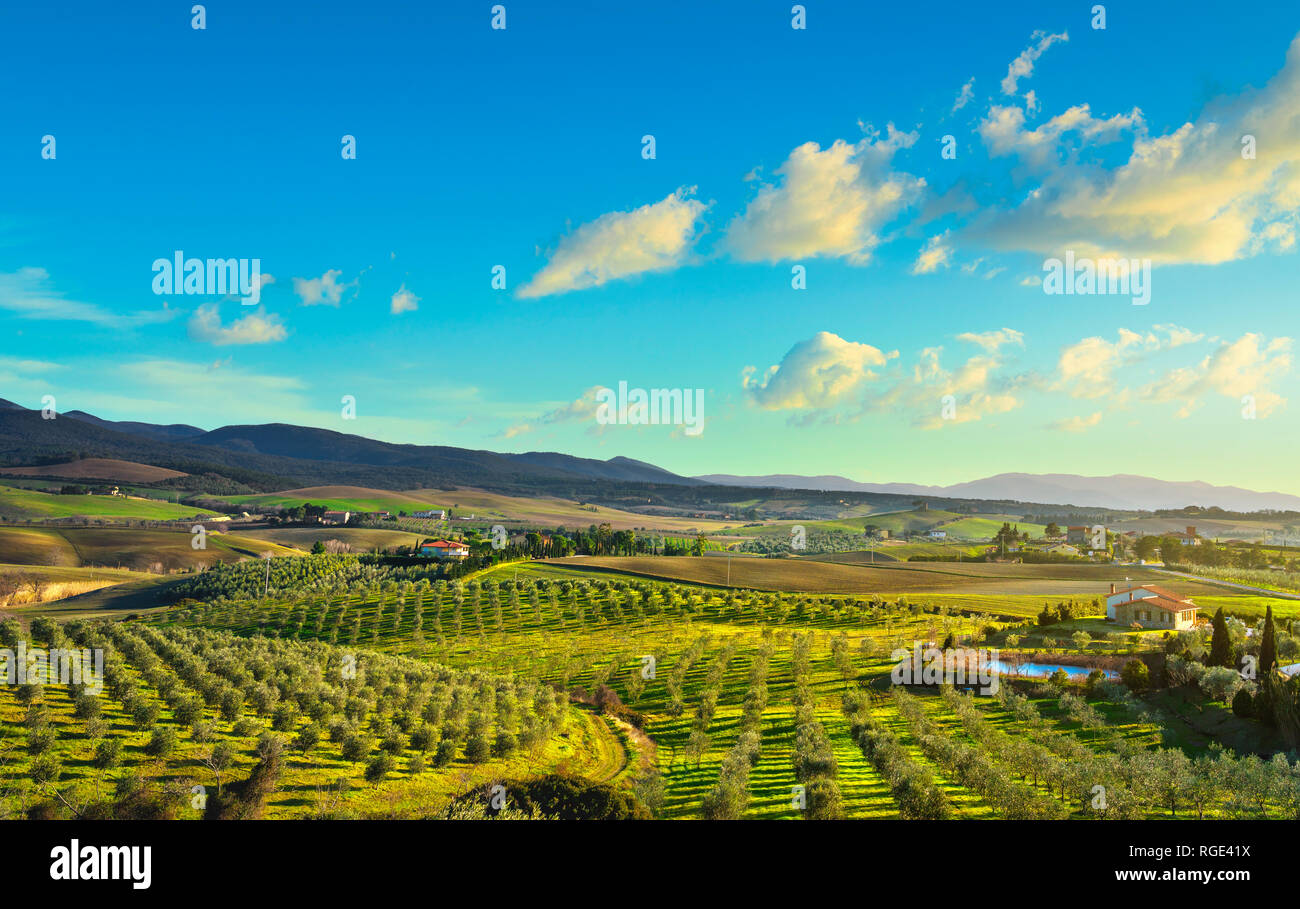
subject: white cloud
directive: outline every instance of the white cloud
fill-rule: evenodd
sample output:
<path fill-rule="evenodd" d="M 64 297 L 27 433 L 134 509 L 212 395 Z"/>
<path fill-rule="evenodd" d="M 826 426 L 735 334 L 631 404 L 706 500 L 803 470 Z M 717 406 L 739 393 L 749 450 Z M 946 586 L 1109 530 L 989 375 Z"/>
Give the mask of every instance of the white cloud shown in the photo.
<path fill-rule="evenodd" d="M 866 264 L 880 241 L 878 231 L 921 195 L 925 180 L 891 169 L 892 160 L 898 149 L 910 147 L 919 138 L 917 132 L 901 133 L 890 124 L 884 139 L 873 133 L 854 145 L 838 139 L 825 150 L 812 141 L 795 148 L 777 172 L 779 182 L 763 184 L 744 212 L 729 222 L 724 245 L 738 260 L 772 262 L 824 256 L 846 258 L 851 264 Z"/>
<path fill-rule="evenodd" d="M 396 293 L 392 295 L 390 302 L 390 310 L 393 315 L 417 310 L 420 298 L 406 288 L 404 282 Z"/>
<path fill-rule="evenodd" d="M 974 344 L 981 347 L 989 353 L 996 353 L 1000 347 L 1010 344 L 1024 347 L 1024 335 L 1019 331 L 1004 327 L 1003 329 L 979 333 L 967 332 L 956 335 L 958 340 Z"/>
<path fill-rule="evenodd" d="M 786 354 L 779 365 L 772 365 L 759 380 L 754 377 L 755 367 L 746 368 L 742 385 L 759 406 L 768 410 L 824 408 L 844 400 L 850 393 L 877 378 L 879 368 L 898 355 L 898 351 L 886 352 L 868 344 L 847 341 L 833 333 L 822 331 L 810 339 L 796 343 Z"/>
<path fill-rule="evenodd" d="M 1037 30 L 1031 36 L 1031 44 L 1009 64 L 1008 72 L 1001 82 L 1001 88 L 1004 94 L 1013 95 L 1017 92 L 1018 80 L 1032 77 L 1035 62 L 1053 43 L 1069 41 L 1068 33 L 1050 34 Z"/>
<path fill-rule="evenodd" d="M 1013 391 L 1025 381 L 1023 377 L 1003 378 L 997 374 L 1002 364 L 995 356 L 977 355 L 966 360 L 953 371 L 942 366 L 943 348 L 931 347 L 922 350 L 911 374 L 884 394 L 866 403 L 865 411 L 891 410 L 911 414 L 915 425 L 925 429 L 939 429 L 946 425 L 978 421 L 987 416 L 1010 412 L 1022 403 Z M 944 399 L 951 395 L 952 410 L 945 415 Z"/>
<path fill-rule="evenodd" d="M 952 250 L 951 246 L 947 245 L 948 231 L 930 238 L 923 246 L 916 260 L 910 270 L 913 275 L 933 273 L 941 268 L 947 268 L 950 264 Z"/>
<path fill-rule="evenodd" d="M 217 303 L 201 305 L 191 318 L 188 328 L 191 339 L 221 346 L 236 344 L 255 344 L 282 341 L 287 337 L 286 329 L 275 315 L 268 316 L 262 307 L 239 318 L 223 327 Z"/>
<path fill-rule="evenodd" d="M 1117 394 L 1116 373 L 1121 366 L 1134 362 L 1142 351 L 1150 351 L 1160 348 L 1160 340 L 1153 334 L 1144 335 L 1121 328 L 1115 341 L 1109 341 L 1101 337 L 1089 337 L 1063 348 L 1058 361 L 1055 390 L 1063 390 L 1074 398 L 1095 399 Z"/>
<path fill-rule="evenodd" d="M 48 271 L 39 267 L 25 267 L 9 273 L 0 273 L 0 308 L 15 313 L 24 318 L 63 321 L 83 321 L 111 328 L 120 329 L 168 321 L 177 315 L 177 311 L 168 309 L 165 303 L 161 309 L 128 313 L 115 313 L 95 304 L 69 299 L 53 287 Z"/>
<path fill-rule="evenodd" d="M 1148 258 L 1157 264 L 1185 263 L 1218 264 L 1269 251 L 1294 250 L 1294 224 L 1300 204 L 1300 35 L 1292 41 L 1283 68 L 1263 87 L 1207 104 L 1196 119 L 1160 136 L 1149 137 L 1139 129 L 1126 163 L 1108 170 L 1093 162 L 1061 161 L 1063 136 L 1077 134 L 1099 140 L 1124 127 L 1136 114 L 1096 121 L 1083 106 L 1065 112 L 1049 132 L 1023 130 L 1023 116 L 1011 108 L 996 108 L 980 129 L 991 148 L 1028 156 L 1027 161 L 1055 161 L 1056 166 L 1023 202 L 1008 210 L 990 209 L 970 227 L 967 237 L 993 247 L 1055 255 L 1072 248 L 1078 256 Z M 1255 159 L 1242 157 L 1242 137 L 1249 135 L 1257 139 Z"/>
<path fill-rule="evenodd" d="M 1058 163 L 1061 157 L 1074 151 L 1065 140 L 1069 138 L 1093 145 L 1117 140 L 1126 131 L 1143 125 L 1142 112 L 1136 108 L 1128 114 L 1118 114 L 1105 119 L 1093 118 L 1088 103 L 1072 107 L 1032 130 L 1025 129 L 1025 111 L 1015 106 L 993 106 L 977 129 L 993 157 L 1017 154 L 1024 162 L 1039 168 Z"/>
<path fill-rule="evenodd" d="M 976 78 L 972 77 L 963 85 L 950 112 L 954 113 L 964 107 L 974 98 L 973 87 Z"/>
<path fill-rule="evenodd" d="M 1258 334 L 1248 333 L 1233 341 L 1222 341 L 1216 349 L 1195 366 L 1171 370 L 1139 391 L 1141 399 L 1156 402 L 1182 402 L 1178 417 L 1185 417 L 1201 406 L 1206 395 L 1216 393 L 1237 401 L 1246 396 L 1252 397 L 1257 417 L 1265 418 L 1286 404 L 1286 399 L 1272 389 L 1273 384 L 1290 371 L 1292 338 L 1279 337 L 1267 342 Z"/>
<path fill-rule="evenodd" d="M 704 204 L 689 197 L 694 189 L 679 189 L 662 200 L 627 212 L 611 212 L 581 226 L 562 239 L 547 263 L 516 295 L 521 298 L 533 298 L 604 285 L 610 281 L 673 268 L 683 263 L 696 235 L 696 223 L 706 208 Z"/>
<path fill-rule="evenodd" d="M 297 277 L 293 278 L 294 291 L 300 298 L 303 305 L 322 305 L 339 306 L 344 292 L 353 286 L 355 282 L 339 283 L 338 279 L 342 273 L 340 269 L 329 269 L 319 278 L 306 279 Z"/>
<path fill-rule="evenodd" d="M 599 404 L 596 396 L 603 390 L 602 386 L 592 386 L 581 397 L 572 402 L 558 406 L 544 414 L 535 421 L 518 423 L 507 428 L 502 434 L 504 438 L 511 438 L 536 431 L 539 427 L 561 423 L 587 420 L 594 421 Z M 600 425 L 593 422 L 593 427 Z"/>
<path fill-rule="evenodd" d="M 1049 428 L 1058 431 L 1077 433 L 1085 431 L 1090 428 L 1097 426 L 1102 421 L 1102 411 L 1097 411 L 1087 416 L 1074 416 L 1060 420 L 1050 424 Z"/>

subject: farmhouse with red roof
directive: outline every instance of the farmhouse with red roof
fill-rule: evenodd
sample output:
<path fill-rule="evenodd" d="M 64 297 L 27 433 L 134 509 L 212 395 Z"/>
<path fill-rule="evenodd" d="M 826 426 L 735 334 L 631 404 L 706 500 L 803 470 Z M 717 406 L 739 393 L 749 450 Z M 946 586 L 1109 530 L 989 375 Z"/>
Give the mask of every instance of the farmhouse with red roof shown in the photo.
<path fill-rule="evenodd" d="M 1178 630 L 1193 628 L 1196 623 L 1197 606 L 1191 600 L 1156 585 L 1143 585 L 1116 591 L 1113 583 L 1106 601 L 1106 619 L 1125 625 L 1138 624 L 1145 628 Z"/>
<path fill-rule="evenodd" d="M 469 555 L 469 547 L 464 544 L 455 541 L 441 540 L 426 540 L 420 545 L 419 555 L 443 559 L 463 559 Z"/>

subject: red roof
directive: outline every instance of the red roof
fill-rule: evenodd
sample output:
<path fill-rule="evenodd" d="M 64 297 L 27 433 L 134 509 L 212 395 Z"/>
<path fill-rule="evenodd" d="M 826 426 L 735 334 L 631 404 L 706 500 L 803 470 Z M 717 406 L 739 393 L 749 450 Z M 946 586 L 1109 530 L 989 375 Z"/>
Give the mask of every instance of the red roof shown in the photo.
<path fill-rule="evenodd" d="M 1184 608 L 1188 606 L 1196 606 L 1192 601 L 1162 587 L 1154 585 L 1141 585 L 1117 591 L 1107 596 L 1113 596 L 1133 591 L 1142 590 L 1155 594 L 1155 597 L 1148 597 L 1142 599 L 1148 603 L 1156 598 L 1176 603 L 1183 604 Z"/>
<path fill-rule="evenodd" d="M 1162 596 L 1153 597 L 1133 600 L 1115 605 L 1120 606 L 1149 606 L 1170 612 L 1180 612 L 1189 609 L 1196 609 L 1195 604 L 1185 600 L 1171 600 Z"/>
<path fill-rule="evenodd" d="M 441 540 L 435 541 L 425 541 L 420 548 L 439 548 L 443 549 L 462 548 L 469 548 L 461 543 L 453 541 Z"/>

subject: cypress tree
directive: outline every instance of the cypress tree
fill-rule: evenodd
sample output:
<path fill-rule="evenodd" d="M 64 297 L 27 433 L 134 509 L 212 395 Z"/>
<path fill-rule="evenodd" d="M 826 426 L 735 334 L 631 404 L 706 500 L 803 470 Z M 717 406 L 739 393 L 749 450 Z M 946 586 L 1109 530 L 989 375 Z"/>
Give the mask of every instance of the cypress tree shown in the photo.
<path fill-rule="evenodd" d="M 1258 670 L 1261 675 L 1269 673 L 1277 662 L 1277 658 L 1274 623 L 1270 604 L 1266 609 L 1266 614 L 1261 643 L 1260 662 Z"/>
<path fill-rule="evenodd" d="M 1212 620 L 1213 634 L 1208 662 L 1208 666 L 1231 666 L 1231 644 L 1221 606 L 1216 612 Z"/>

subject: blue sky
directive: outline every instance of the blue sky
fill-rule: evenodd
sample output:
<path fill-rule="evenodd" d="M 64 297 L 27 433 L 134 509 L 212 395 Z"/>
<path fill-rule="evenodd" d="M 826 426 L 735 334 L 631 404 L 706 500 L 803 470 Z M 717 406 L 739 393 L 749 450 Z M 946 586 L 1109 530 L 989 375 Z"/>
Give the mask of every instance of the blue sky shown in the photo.
<path fill-rule="evenodd" d="M 506 29 L 491 29 L 491 4 L 206 4 L 206 30 L 192 29 L 188 3 L 3 8 L 0 113 L 0 396 L 38 407 L 42 396 L 110 418 L 216 425 L 280 420 L 399 441 L 640 458 L 682 473 L 839 473 L 859 480 L 951 483 L 1006 471 L 1140 474 L 1298 492 L 1294 355 L 1300 143 L 1300 11 L 1252 7 L 1251 16 L 1221 20 L 1212 4 L 1109 4 L 1105 29 L 1093 29 L 1089 3 L 940 4 L 932 14 L 853 3 L 807 2 L 806 29 L 791 29 L 791 3 L 643 4 L 506 2 Z M 178 250 L 195 257 L 256 257 L 272 279 L 255 308 L 229 297 L 152 294 L 152 262 Z M 704 388 L 705 431 L 598 423 L 595 388 Z M 1045 295 L 1043 262 L 1066 254 L 1151 261 L 1151 302 L 1136 307 L 1127 295 Z M 340 156 L 343 135 L 356 137 L 356 160 Z M 507 290 L 491 288 L 493 266 L 505 266 Z M 356 420 L 342 419 L 342 396 L 356 397 Z M 792 289 L 792 267 L 804 267 L 807 289 Z M 45 135 L 55 137 L 55 159 L 41 157 Z M 1241 155 L 1244 134 L 1255 136 L 1255 157 Z M 655 136 L 655 158 L 642 157 L 644 135 Z"/>

